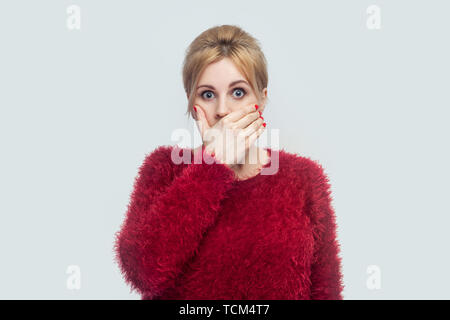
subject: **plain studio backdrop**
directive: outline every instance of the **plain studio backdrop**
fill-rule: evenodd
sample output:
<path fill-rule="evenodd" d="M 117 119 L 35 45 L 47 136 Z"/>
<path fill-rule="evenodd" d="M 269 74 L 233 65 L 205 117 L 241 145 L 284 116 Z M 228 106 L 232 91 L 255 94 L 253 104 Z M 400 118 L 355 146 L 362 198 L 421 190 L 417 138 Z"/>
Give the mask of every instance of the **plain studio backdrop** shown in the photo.
<path fill-rule="evenodd" d="M 275 147 L 320 161 L 330 179 L 343 263 L 344 299 L 448 299 L 450 260 L 447 247 L 450 242 L 448 189 L 449 173 L 449 56 L 450 5 L 448 1 L 360 1 L 92 1 L 9 1 L 0 3 L 0 109 L 1 150 L 0 299 L 140 299 L 139 295 L 130 291 L 113 259 L 113 237 L 123 221 L 135 176 L 145 156 L 159 145 L 173 145 L 172 132 L 184 128 L 200 139 L 195 123 L 185 115 L 187 100 L 182 84 L 181 69 L 186 47 L 199 33 L 215 25 L 237 24 L 259 40 L 268 62 L 270 100 L 265 112 L 266 130 L 279 129 L 279 139 Z M 76 5 L 80 14 L 80 29 L 69 29 L 68 24 L 72 5 Z M 380 29 L 372 22 L 377 15 Z M 267 145 L 274 145 L 268 134 Z"/>

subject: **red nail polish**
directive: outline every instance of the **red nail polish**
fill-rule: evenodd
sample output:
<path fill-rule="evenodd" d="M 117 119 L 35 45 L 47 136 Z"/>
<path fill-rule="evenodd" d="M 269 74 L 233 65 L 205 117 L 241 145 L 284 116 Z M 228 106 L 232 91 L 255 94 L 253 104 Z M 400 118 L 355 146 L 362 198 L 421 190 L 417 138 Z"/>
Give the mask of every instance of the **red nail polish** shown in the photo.
<path fill-rule="evenodd" d="M 261 117 L 262 114 L 261 111 L 258 111 Z"/>
<path fill-rule="evenodd" d="M 193 107 L 196 112 L 197 112 L 197 110 L 195 106 Z"/>
<path fill-rule="evenodd" d="M 266 123 L 264 121 L 263 126 L 266 127 Z"/>
<path fill-rule="evenodd" d="M 255 104 L 255 109 L 257 110 L 259 106 Z"/>
<path fill-rule="evenodd" d="M 260 118 L 264 120 L 264 119 L 261 115 Z"/>

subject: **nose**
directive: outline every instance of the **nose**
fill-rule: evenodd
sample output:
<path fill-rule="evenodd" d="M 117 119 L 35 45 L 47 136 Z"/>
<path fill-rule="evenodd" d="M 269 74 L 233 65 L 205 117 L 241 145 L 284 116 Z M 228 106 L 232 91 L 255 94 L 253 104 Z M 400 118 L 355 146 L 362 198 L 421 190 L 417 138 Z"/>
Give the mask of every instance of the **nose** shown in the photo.
<path fill-rule="evenodd" d="M 216 119 L 219 120 L 224 117 L 231 112 L 230 108 L 231 107 L 227 106 L 227 102 L 225 101 L 225 97 L 221 96 L 223 97 L 219 100 L 216 111 Z"/>

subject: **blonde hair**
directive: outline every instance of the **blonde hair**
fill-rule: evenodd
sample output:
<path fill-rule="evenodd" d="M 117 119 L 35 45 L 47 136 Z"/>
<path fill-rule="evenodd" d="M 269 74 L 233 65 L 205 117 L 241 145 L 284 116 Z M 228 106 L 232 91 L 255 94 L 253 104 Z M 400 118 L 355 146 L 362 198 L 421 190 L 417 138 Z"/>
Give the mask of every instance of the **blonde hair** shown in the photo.
<path fill-rule="evenodd" d="M 267 62 L 259 44 L 258 40 L 253 37 L 239 27 L 234 25 L 220 25 L 206 30 L 196 37 L 186 50 L 186 54 L 184 59 L 182 72 L 184 89 L 188 97 L 188 106 L 186 114 L 191 115 L 195 98 L 195 89 L 198 84 L 199 77 L 206 67 L 210 64 L 218 61 L 226 57 L 230 58 L 249 83 L 257 97 L 258 101 L 262 101 L 264 97 L 262 90 L 267 87 L 268 81 Z"/>

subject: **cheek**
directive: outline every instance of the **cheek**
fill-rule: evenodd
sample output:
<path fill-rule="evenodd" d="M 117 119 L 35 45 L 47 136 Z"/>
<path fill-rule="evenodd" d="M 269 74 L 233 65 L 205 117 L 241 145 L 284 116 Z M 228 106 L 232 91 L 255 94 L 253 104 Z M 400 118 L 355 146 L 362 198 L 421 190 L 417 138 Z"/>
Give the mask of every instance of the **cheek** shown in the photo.
<path fill-rule="evenodd" d="M 206 118 L 209 124 L 211 124 L 214 120 L 215 116 L 214 118 L 214 113 L 208 110 L 206 110 L 205 113 Z"/>
<path fill-rule="evenodd" d="M 214 119 L 214 114 L 212 110 L 215 109 L 209 105 L 208 104 L 203 102 L 198 102 L 200 103 L 196 103 L 196 105 L 200 106 L 206 119 L 209 122 L 207 123 L 211 123 L 211 120 Z"/>

